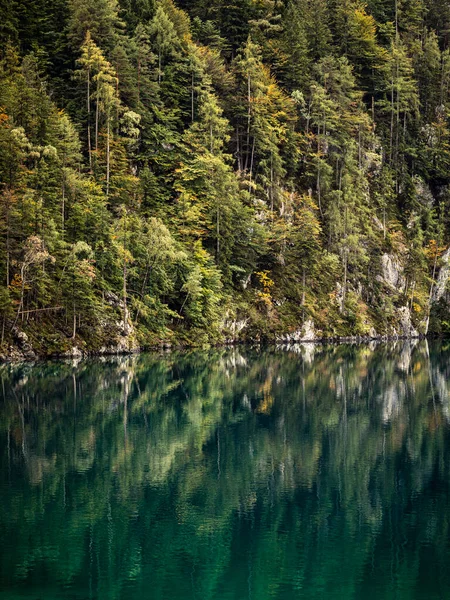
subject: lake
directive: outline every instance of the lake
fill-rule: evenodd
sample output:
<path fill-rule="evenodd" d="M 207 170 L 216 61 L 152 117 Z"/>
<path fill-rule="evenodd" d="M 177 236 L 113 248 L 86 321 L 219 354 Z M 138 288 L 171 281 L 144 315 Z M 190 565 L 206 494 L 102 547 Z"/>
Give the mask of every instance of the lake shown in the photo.
<path fill-rule="evenodd" d="M 367 345 L 298 346 L 282 349 L 231 349 L 59 362 L 0 367 L 2 399 L 0 403 L 0 599 L 214 600 L 317 599 L 450 599 L 450 342 L 420 342 Z"/>

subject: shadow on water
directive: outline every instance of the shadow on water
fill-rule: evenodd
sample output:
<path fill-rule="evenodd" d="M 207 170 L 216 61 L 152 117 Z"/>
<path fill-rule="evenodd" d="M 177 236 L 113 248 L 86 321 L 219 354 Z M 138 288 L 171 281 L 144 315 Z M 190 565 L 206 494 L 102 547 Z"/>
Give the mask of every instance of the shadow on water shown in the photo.
<path fill-rule="evenodd" d="M 139 599 L 286 599 L 301 598 L 372 599 L 450 598 L 450 436 L 450 344 L 421 342 L 388 344 L 323 346 L 308 345 L 260 351 L 239 348 L 177 354 L 1 367 L 0 440 L 0 532 L 0 598 Z"/>

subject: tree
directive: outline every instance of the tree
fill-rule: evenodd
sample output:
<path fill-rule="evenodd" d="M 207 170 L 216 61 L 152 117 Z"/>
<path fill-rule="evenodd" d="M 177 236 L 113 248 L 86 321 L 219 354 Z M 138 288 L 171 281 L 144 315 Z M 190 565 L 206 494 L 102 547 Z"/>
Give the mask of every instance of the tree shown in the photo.
<path fill-rule="evenodd" d="M 81 320 L 81 315 L 86 318 L 90 316 L 92 326 L 92 320 L 95 316 L 96 301 L 93 286 L 96 274 L 95 267 L 93 259 L 94 255 L 92 249 L 86 242 L 78 241 L 70 247 L 59 281 L 63 295 L 63 301 L 66 305 L 66 313 L 71 314 L 72 320 L 72 339 L 75 340 L 77 331 L 77 322 L 80 326 Z"/>
<path fill-rule="evenodd" d="M 87 128 L 88 150 L 91 169 L 93 165 L 92 156 L 91 129 L 91 99 L 95 97 L 95 128 L 94 149 L 97 157 L 99 146 L 99 134 L 102 117 L 106 126 L 106 192 L 108 196 L 110 181 L 110 141 L 112 133 L 112 123 L 117 117 L 120 105 L 116 73 L 99 48 L 92 40 L 89 31 L 82 47 L 82 55 L 79 61 L 81 68 L 81 73 L 86 77 L 87 85 Z"/>
<path fill-rule="evenodd" d="M 104 49 L 112 49 L 118 40 L 123 23 L 119 17 L 118 6 L 117 0 L 69 0 L 70 15 L 69 22 L 69 39 L 74 49 L 78 50 L 85 42 L 87 34 L 89 33 L 94 43 Z"/>
<path fill-rule="evenodd" d="M 31 236 L 26 241 L 24 245 L 24 253 L 20 264 L 19 275 L 16 280 L 19 288 L 19 297 L 18 306 L 14 323 L 16 324 L 21 314 L 23 318 L 24 313 L 25 291 L 34 281 L 33 274 L 36 278 L 38 276 L 36 272 L 33 273 L 34 269 L 49 260 L 54 260 L 45 248 L 41 239 L 37 236 Z"/>
<path fill-rule="evenodd" d="M 168 16 L 161 4 L 157 8 L 155 15 L 149 25 L 148 32 L 156 51 L 158 67 L 158 83 L 161 84 L 163 73 L 163 66 L 166 59 L 173 58 L 177 58 L 179 55 L 180 42 L 174 25 Z"/>

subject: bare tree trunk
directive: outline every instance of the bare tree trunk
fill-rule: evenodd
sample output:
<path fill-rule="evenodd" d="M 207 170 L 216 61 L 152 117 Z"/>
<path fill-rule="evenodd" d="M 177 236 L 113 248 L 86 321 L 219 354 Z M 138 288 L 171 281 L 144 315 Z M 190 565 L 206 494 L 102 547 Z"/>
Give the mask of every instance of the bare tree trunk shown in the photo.
<path fill-rule="evenodd" d="M 65 173 L 63 168 L 62 187 L 62 203 L 61 210 L 62 228 L 62 232 L 64 238 L 65 222 Z"/>
<path fill-rule="evenodd" d="M 90 90 L 90 70 L 88 70 L 87 87 L 87 111 L 88 115 L 87 120 L 88 120 L 87 131 L 88 149 L 89 163 L 90 170 L 92 171 L 92 157 L 91 134 L 91 113 Z"/>
<path fill-rule="evenodd" d="M 242 171 L 242 161 L 240 145 L 239 128 L 240 127 L 236 126 L 236 153 L 238 165 L 238 172 Z"/>
<path fill-rule="evenodd" d="M 426 322 L 425 329 L 425 336 L 428 333 L 430 317 L 431 307 L 435 282 L 436 271 L 437 267 L 438 251 L 438 245 L 437 245 L 434 259 L 432 279 L 430 288 L 428 306 Z"/>
<path fill-rule="evenodd" d="M 251 194 L 251 186 L 253 171 L 254 156 L 255 146 L 255 140 L 253 137 L 251 156 L 250 166 L 249 177 L 249 194 Z"/>
<path fill-rule="evenodd" d="M 76 336 L 76 319 L 75 304 L 73 304 L 73 326 L 72 339 L 75 340 Z"/>
<path fill-rule="evenodd" d="M 117 137 L 119 134 L 119 101 L 120 97 L 119 92 L 119 71 L 118 66 L 117 64 L 116 73 L 116 100 L 117 98 L 116 107 L 116 131 Z M 109 110 L 108 112 L 108 118 L 109 116 Z"/>
<path fill-rule="evenodd" d="M 99 119 L 99 110 L 100 90 L 99 81 L 97 81 L 97 93 L 96 104 L 95 125 L 95 151 L 99 150 L 98 149 L 98 141 Z"/>
<path fill-rule="evenodd" d="M 348 249 L 344 248 L 344 271 L 343 288 L 342 299 L 341 312 L 345 311 L 344 310 L 346 298 L 347 286 L 347 280 L 348 258 Z"/>
<path fill-rule="evenodd" d="M 273 193 L 273 181 L 274 177 L 273 170 L 273 154 L 271 151 L 271 155 L 270 176 L 270 191 L 271 209 L 272 221 L 273 219 L 274 202 Z"/>
<path fill-rule="evenodd" d="M 21 268 L 21 285 L 20 300 L 13 327 L 14 326 L 16 325 L 24 305 L 24 300 L 25 278 L 25 266 L 24 264 Z"/>
<path fill-rule="evenodd" d="M 145 288 L 147 284 L 147 281 L 151 267 L 149 263 L 147 261 L 146 266 L 145 274 L 144 276 L 140 294 L 141 296 L 141 300 L 143 301 L 144 296 Z M 140 307 L 138 307 L 135 318 L 135 323 L 137 324 L 140 314 Z"/>
<path fill-rule="evenodd" d="M 358 137 L 358 163 L 359 169 L 361 169 L 362 163 L 362 156 L 361 137 L 361 126 L 359 126 Z"/>
<path fill-rule="evenodd" d="M 194 73 L 192 73 L 191 86 L 191 121 L 193 124 L 194 120 Z"/>
<path fill-rule="evenodd" d="M 5 193 L 6 205 L 5 203 L 6 213 L 5 217 L 6 225 L 6 286 L 9 287 L 10 283 L 10 240 L 9 221 L 10 205 L 11 193 L 9 189 Z"/>
<path fill-rule="evenodd" d="M 61 208 L 62 230 L 62 235 L 64 239 L 65 219 L 65 187 L 66 189 L 65 180 L 66 154 L 67 136 L 67 132 L 65 128 L 64 145 L 63 161 L 62 170 L 62 204 Z"/>
<path fill-rule="evenodd" d="M 107 123 L 107 136 L 106 159 L 107 160 L 106 167 L 106 196 L 110 195 L 109 194 L 110 176 L 110 121 L 109 112 L 108 110 Z"/>
<path fill-rule="evenodd" d="M 306 119 L 306 135 L 310 134 L 309 133 L 309 129 L 311 116 L 310 117 L 311 109 L 311 101 L 310 99 L 308 106 L 308 111 Z"/>
<path fill-rule="evenodd" d="M 160 86 L 161 82 L 162 74 L 161 72 L 162 64 L 161 50 L 159 50 L 158 55 L 158 83 Z"/>
<path fill-rule="evenodd" d="M 414 297 L 416 282 L 416 281 L 414 278 L 411 291 L 410 308 L 411 312 L 413 308 L 413 306 Z"/>
<path fill-rule="evenodd" d="M 217 205 L 216 226 L 217 243 L 216 248 L 216 260 L 217 264 L 219 263 L 220 251 L 220 214 L 219 201 L 217 201 Z"/>
<path fill-rule="evenodd" d="M 391 85 L 391 114 L 390 135 L 390 162 L 392 165 L 393 155 L 393 147 L 394 125 L 394 80 L 392 76 Z"/>
<path fill-rule="evenodd" d="M 321 189 L 320 172 L 320 168 L 318 165 L 317 176 L 317 180 L 316 184 L 319 209 L 321 215 L 323 218 L 323 213 L 321 201 Z"/>
<path fill-rule="evenodd" d="M 247 100 L 248 104 L 247 125 L 247 143 L 246 152 L 245 169 L 246 171 L 248 166 L 249 150 L 250 142 L 251 120 L 251 78 L 249 73 L 247 80 L 248 86 L 248 95 Z"/>
<path fill-rule="evenodd" d="M 140 96 L 141 76 L 141 64 L 140 57 L 138 58 L 137 71 L 137 101 L 138 107 L 140 104 Z"/>

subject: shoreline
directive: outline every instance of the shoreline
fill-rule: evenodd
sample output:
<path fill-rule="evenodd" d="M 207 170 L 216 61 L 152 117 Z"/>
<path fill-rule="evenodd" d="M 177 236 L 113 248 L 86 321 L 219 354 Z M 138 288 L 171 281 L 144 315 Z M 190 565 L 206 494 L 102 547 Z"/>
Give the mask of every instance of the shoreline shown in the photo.
<path fill-rule="evenodd" d="M 0 356 L 0 365 L 29 364 L 40 362 L 77 359 L 82 360 L 106 357 L 120 357 L 138 355 L 148 353 L 166 353 L 217 348 L 229 348 L 241 346 L 252 347 L 272 347 L 288 349 L 292 346 L 303 345 L 307 346 L 336 345 L 353 345 L 374 343 L 384 343 L 404 341 L 416 341 L 436 339 L 445 339 L 445 336 L 427 335 L 382 335 L 378 336 L 352 336 L 320 337 L 316 339 L 305 339 L 279 340 L 275 339 L 253 340 L 230 340 L 219 343 L 207 343 L 199 345 L 193 344 L 179 344 L 163 343 L 155 345 L 139 347 L 127 350 L 123 348 L 116 350 L 108 349 L 104 351 L 81 351 L 78 347 L 74 347 L 72 352 L 56 353 L 45 354 L 41 353 L 26 354 L 17 349 L 14 353 Z"/>

